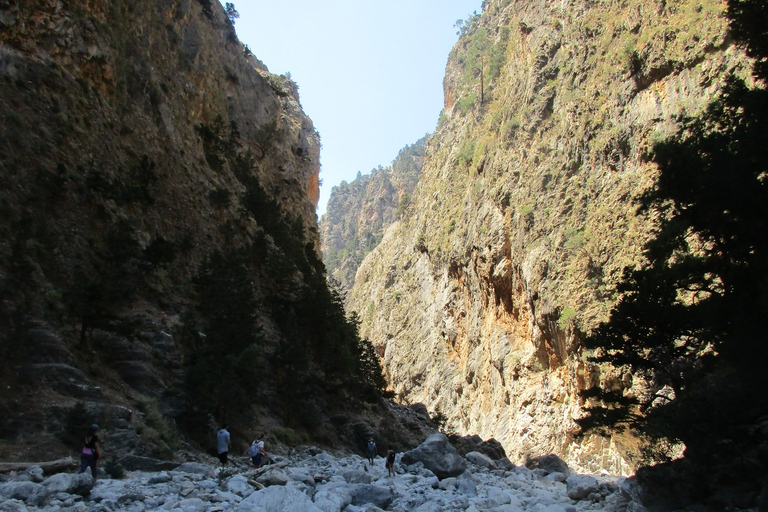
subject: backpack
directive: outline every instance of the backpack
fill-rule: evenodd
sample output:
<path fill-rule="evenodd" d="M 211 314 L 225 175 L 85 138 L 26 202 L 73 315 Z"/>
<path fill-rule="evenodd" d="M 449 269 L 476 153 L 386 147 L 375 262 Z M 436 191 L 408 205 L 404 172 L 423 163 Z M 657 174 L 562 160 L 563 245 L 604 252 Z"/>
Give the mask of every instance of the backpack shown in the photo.
<path fill-rule="evenodd" d="M 251 457 L 255 457 L 259 452 L 259 448 L 257 443 L 253 443 L 250 448 L 247 454 Z"/>

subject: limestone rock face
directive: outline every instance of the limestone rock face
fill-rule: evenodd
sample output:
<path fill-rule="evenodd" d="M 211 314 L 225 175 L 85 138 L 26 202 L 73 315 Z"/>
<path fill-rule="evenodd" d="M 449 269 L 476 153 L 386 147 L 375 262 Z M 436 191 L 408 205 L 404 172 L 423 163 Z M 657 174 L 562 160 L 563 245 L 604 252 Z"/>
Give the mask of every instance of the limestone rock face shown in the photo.
<path fill-rule="evenodd" d="M 579 391 L 596 381 L 618 390 L 631 388 L 633 378 L 588 365 L 578 337 L 604 319 L 617 298 L 615 288 L 624 267 L 637 264 L 654 222 L 636 215 L 632 199 L 654 182 L 654 167 L 643 157 L 656 140 L 676 131 L 675 116 L 700 112 L 717 92 L 727 72 L 745 73 L 743 55 L 727 41 L 721 1 L 667 3 L 633 0 L 617 6 L 580 1 L 563 3 L 490 0 L 481 15 L 467 21 L 448 61 L 445 80 L 445 108 L 436 132 L 427 141 L 424 168 L 408 212 L 391 225 L 381 242 L 360 264 L 349 302 L 362 321 L 361 332 L 378 347 L 390 386 L 402 400 L 423 403 L 446 417 L 449 430 L 499 439 L 512 462 L 524 462 L 527 457 L 550 453 L 560 455 L 571 467 L 592 471 L 632 472 L 625 439 L 589 437 L 576 443 L 571 436 L 580 413 Z"/>

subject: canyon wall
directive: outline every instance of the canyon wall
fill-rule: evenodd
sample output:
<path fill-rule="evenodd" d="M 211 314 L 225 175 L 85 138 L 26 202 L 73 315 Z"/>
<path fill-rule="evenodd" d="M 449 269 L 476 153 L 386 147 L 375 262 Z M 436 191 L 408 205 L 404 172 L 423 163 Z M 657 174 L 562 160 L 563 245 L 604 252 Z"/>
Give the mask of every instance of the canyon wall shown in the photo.
<path fill-rule="evenodd" d="M 623 2 L 489 0 L 482 13 L 459 24 L 462 35 L 450 55 L 444 80 L 445 104 L 436 132 L 427 139 L 424 167 L 409 206 L 387 230 L 380 244 L 362 261 L 348 303 L 361 319 L 361 333 L 373 342 L 382 358 L 390 388 L 405 402 L 424 402 L 430 411 L 447 417 L 447 429 L 500 440 L 513 461 L 555 452 L 579 470 L 631 473 L 637 444 L 630 436 L 576 438 L 575 420 L 580 414 L 579 390 L 599 381 L 605 389 L 631 390 L 634 378 L 589 364 L 578 338 L 608 316 L 623 269 L 642 261 L 642 246 L 653 231 L 653 220 L 638 215 L 632 199 L 654 182 L 655 169 L 646 157 L 654 142 L 676 132 L 679 116 L 700 113 L 717 93 L 728 72 L 744 73 L 744 55 L 728 41 L 721 2 L 631 0 Z"/>
<path fill-rule="evenodd" d="M 287 77 L 272 74 L 237 37 L 232 18 L 216 0 L 45 0 L 0 2 L 0 316 L 0 459 L 30 460 L 61 457 L 79 448 L 85 425 L 100 423 L 107 454 L 170 457 L 180 450 L 207 450 L 220 423 L 230 421 L 237 451 L 257 429 L 269 430 L 273 442 L 296 443 L 300 432 L 312 431 L 316 443 L 343 443 L 344 420 L 330 424 L 329 415 L 365 410 L 358 400 L 377 397 L 361 380 L 357 331 L 345 322 L 343 307 L 328 288 L 320 256 L 317 215 L 320 140 L 311 120 L 302 112 L 296 85 Z"/>

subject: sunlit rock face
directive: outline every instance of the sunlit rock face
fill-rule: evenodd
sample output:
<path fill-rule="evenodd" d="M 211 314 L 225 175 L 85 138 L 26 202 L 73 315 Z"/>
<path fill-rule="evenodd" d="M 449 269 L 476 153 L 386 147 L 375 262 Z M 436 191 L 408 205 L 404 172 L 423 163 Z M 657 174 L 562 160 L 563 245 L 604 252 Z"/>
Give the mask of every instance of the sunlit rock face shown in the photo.
<path fill-rule="evenodd" d="M 555 452 L 574 467 L 590 471 L 631 472 L 634 447 L 632 438 L 573 438 L 580 409 L 579 391 L 597 381 L 605 387 L 632 392 L 633 377 L 588 364 L 578 336 L 607 318 L 623 268 L 640 263 L 642 246 L 652 230 L 652 221 L 636 215 L 633 199 L 654 182 L 655 167 L 645 158 L 653 143 L 677 131 L 676 117 L 700 112 L 716 94 L 728 72 L 744 73 L 744 58 L 727 41 L 721 1 L 659 3 L 636 0 L 618 6 L 585 2 L 521 2 L 490 0 L 481 16 L 468 20 L 445 68 L 445 108 L 435 133 L 427 141 L 424 167 L 410 205 L 359 267 L 349 302 L 362 321 L 361 332 L 378 347 L 391 388 L 405 401 L 421 402 L 448 418 L 448 429 L 500 440 L 512 461 Z"/>

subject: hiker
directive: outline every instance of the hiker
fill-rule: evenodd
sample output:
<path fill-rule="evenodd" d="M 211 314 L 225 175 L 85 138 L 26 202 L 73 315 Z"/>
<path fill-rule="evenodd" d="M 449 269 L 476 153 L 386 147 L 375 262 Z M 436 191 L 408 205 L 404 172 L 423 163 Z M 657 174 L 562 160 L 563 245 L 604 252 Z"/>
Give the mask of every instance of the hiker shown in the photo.
<path fill-rule="evenodd" d="M 247 455 L 251 458 L 254 469 L 258 467 L 259 458 L 257 457 L 260 452 L 258 445 L 258 440 L 254 439 L 249 447 L 243 455 Z"/>
<path fill-rule="evenodd" d="M 90 467 L 94 482 L 97 480 L 97 463 L 101 456 L 98 437 L 96 433 L 99 429 L 98 424 L 92 424 L 89 428 L 85 437 L 81 453 L 81 466 L 78 473 L 84 473 L 88 467 Z"/>
<path fill-rule="evenodd" d="M 228 458 L 228 451 L 231 444 L 230 434 L 227 429 L 228 429 L 228 424 L 224 424 L 217 434 L 218 456 L 221 463 L 223 465 L 227 464 Z"/>
<path fill-rule="evenodd" d="M 373 465 L 373 460 L 376 454 L 376 445 L 373 438 L 371 437 L 368 442 L 367 449 L 367 459 L 368 457 L 369 464 Z"/>
<path fill-rule="evenodd" d="M 394 477 L 395 475 L 394 465 L 395 461 L 395 453 L 390 446 L 387 454 L 386 461 L 386 467 L 388 471 L 388 476 Z"/>
<path fill-rule="evenodd" d="M 262 465 L 266 453 L 264 449 L 264 433 L 260 433 L 258 438 L 254 440 L 248 450 L 246 451 L 247 455 L 251 457 L 253 465 L 256 469 Z"/>
<path fill-rule="evenodd" d="M 264 433 L 260 433 L 256 442 L 258 451 L 254 457 L 253 460 L 254 465 L 258 468 L 262 466 L 267 456 L 267 452 L 265 451 L 263 439 L 265 435 Z"/>

